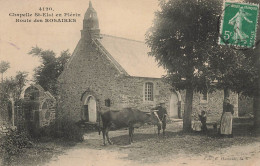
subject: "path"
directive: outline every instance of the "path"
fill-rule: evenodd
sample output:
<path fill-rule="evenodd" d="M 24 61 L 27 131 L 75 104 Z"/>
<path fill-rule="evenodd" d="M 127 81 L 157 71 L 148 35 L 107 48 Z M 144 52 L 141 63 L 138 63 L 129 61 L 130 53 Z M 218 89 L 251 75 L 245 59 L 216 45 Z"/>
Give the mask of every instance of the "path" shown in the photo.
<path fill-rule="evenodd" d="M 46 164 L 45 166 L 70 166 L 74 165 L 81 166 L 118 166 L 116 165 L 125 166 L 156 166 L 160 165 L 164 166 L 168 165 L 181 166 L 197 165 L 204 166 L 256 166 L 260 165 L 260 142 L 257 142 L 246 145 L 238 146 L 233 146 L 228 148 L 224 148 L 220 150 L 210 152 L 210 153 L 199 154 L 195 154 L 189 155 L 181 153 L 173 156 L 173 160 L 169 161 L 160 161 L 158 165 L 158 163 L 143 163 L 139 161 L 129 160 L 128 155 L 125 151 L 119 149 L 122 148 L 136 148 L 135 144 L 128 146 L 120 147 L 116 150 L 112 148 L 101 146 L 95 149 L 91 148 L 86 148 L 87 141 L 95 140 L 99 140 L 101 143 L 101 137 L 94 133 L 94 134 L 86 136 L 84 142 L 79 144 L 72 149 L 67 150 L 64 155 L 62 155 Z"/>

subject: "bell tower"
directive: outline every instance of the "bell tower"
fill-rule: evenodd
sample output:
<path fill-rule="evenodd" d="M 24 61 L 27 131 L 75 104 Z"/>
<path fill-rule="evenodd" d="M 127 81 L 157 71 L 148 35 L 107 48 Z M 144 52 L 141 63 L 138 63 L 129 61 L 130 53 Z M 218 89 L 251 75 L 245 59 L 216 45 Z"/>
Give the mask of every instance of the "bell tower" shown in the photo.
<path fill-rule="evenodd" d="M 89 6 L 84 16 L 83 25 L 83 29 L 81 31 L 81 38 L 86 40 L 91 39 L 100 38 L 100 34 L 99 23 L 97 15 L 97 13 L 93 7 L 91 1 L 89 1 Z"/>

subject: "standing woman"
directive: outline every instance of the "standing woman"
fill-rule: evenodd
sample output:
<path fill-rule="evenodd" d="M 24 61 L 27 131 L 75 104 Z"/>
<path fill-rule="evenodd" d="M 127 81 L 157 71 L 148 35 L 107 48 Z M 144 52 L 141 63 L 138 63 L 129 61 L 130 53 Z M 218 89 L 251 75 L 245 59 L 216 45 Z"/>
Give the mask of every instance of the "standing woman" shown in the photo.
<path fill-rule="evenodd" d="M 230 100 L 228 99 L 224 101 L 223 106 L 223 113 L 221 119 L 220 134 L 224 136 L 226 136 L 233 137 L 232 130 L 232 123 L 234 111 L 234 107 L 231 103 L 230 105 Z"/>

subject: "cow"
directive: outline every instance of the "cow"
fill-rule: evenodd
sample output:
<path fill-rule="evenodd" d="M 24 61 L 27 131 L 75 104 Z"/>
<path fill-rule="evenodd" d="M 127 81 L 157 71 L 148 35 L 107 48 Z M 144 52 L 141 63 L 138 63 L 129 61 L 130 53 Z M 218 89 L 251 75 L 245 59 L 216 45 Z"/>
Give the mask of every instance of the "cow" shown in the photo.
<path fill-rule="evenodd" d="M 139 127 L 145 123 L 152 124 L 159 126 L 161 126 L 161 122 L 154 112 L 144 112 L 137 109 L 129 108 L 125 108 L 121 110 L 111 110 L 100 113 L 101 118 L 103 126 L 102 128 L 103 140 L 103 144 L 106 145 L 106 141 L 105 139 L 106 137 L 109 144 L 113 144 L 112 143 L 109 137 L 108 133 L 113 124 L 114 125 L 118 128 L 127 127 L 128 127 L 129 131 L 129 143 L 130 145 L 133 141 L 134 127 Z"/>

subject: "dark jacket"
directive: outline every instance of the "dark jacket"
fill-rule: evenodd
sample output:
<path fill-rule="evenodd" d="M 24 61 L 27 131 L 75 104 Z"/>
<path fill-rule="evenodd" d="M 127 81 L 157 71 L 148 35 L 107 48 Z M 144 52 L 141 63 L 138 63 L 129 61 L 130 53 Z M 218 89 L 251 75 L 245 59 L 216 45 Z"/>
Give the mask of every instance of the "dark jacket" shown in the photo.
<path fill-rule="evenodd" d="M 232 104 L 228 103 L 225 103 L 224 101 L 223 106 L 223 112 L 232 112 L 230 113 L 234 114 L 234 106 Z"/>
<path fill-rule="evenodd" d="M 154 110 L 158 110 L 157 114 L 158 114 L 159 119 L 163 121 L 166 119 L 167 112 L 165 108 L 161 106 L 158 106 L 153 109 Z"/>

